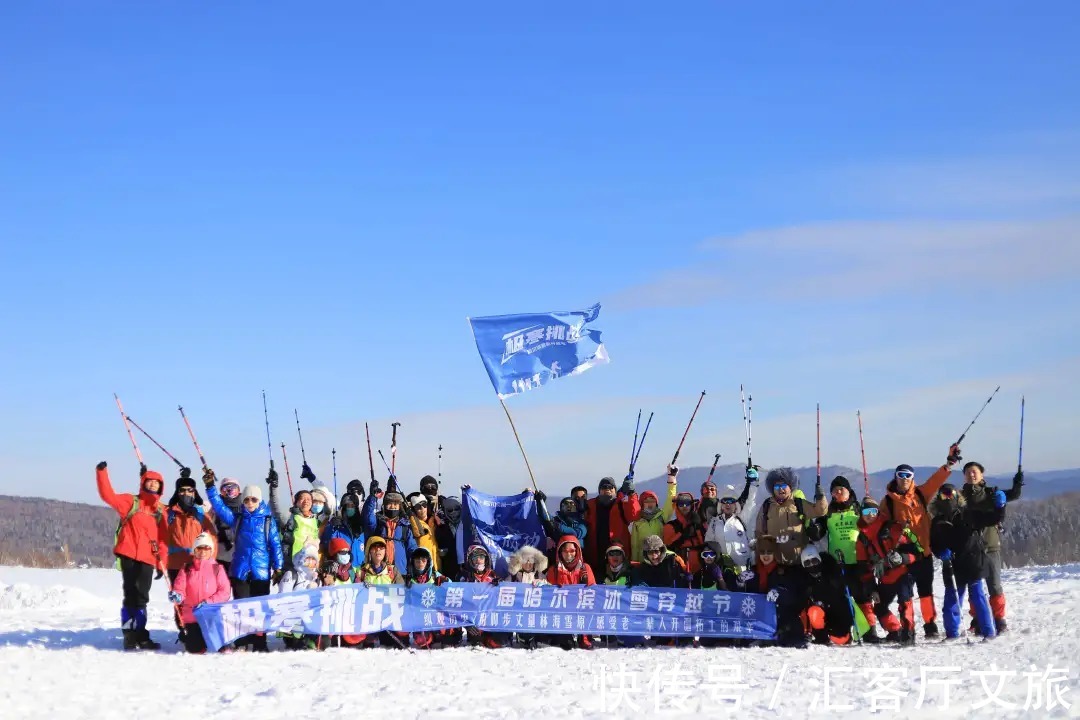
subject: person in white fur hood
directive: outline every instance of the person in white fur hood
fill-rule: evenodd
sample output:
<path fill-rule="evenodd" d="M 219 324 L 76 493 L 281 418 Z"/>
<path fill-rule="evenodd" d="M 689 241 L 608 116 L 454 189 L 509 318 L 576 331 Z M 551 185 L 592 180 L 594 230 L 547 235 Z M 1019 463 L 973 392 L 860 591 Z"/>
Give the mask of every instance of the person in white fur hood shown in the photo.
<path fill-rule="evenodd" d="M 534 547 L 528 546 L 522 546 L 507 559 L 508 575 L 503 581 L 529 583 L 535 586 L 547 584 L 546 573 L 548 566 L 548 559 L 542 551 Z"/>

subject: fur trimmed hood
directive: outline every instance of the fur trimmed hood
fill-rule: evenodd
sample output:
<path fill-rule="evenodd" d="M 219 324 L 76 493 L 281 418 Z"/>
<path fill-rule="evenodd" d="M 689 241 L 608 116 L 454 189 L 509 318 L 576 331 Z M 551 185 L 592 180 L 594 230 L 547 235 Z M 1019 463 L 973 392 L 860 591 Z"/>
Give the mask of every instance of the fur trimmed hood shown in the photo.
<path fill-rule="evenodd" d="M 547 558 L 543 552 L 536 548 L 529 546 L 523 546 L 511 555 L 508 559 L 507 563 L 509 575 L 517 575 L 521 570 L 523 565 L 527 559 L 531 559 L 534 563 L 534 573 L 540 575 L 546 572 L 549 564 Z"/>

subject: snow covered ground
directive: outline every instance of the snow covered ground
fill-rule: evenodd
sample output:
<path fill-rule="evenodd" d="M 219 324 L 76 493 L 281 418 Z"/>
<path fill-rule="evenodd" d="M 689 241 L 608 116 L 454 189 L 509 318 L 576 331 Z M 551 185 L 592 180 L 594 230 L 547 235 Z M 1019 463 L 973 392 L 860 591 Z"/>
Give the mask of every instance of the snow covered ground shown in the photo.
<path fill-rule="evenodd" d="M 392 718 L 550 717 L 571 718 L 721 716 L 735 709 L 735 697 L 741 702 L 738 719 L 851 715 L 882 717 L 1080 717 L 1080 564 L 1012 570 L 1006 572 L 1011 631 L 999 640 L 921 643 L 911 650 L 893 647 L 813 648 L 801 651 L 770 648 L 564 651 L 552 648 L 537 651 L 460 649 L 431 651 L 366 650 L 187 656 L 171 641 L 175 636 L 162 582 L 154 585 L 150 625 L 165 648 L 159 653 L 122 653 L 118 625 L 121 576 L 114 570 L 40 570 L 0 566 L 0 717 L 129 718 L 168 713 L 169 718 L 327 718 L 376 712 Z M 1057 707 L 1046 710 L 1048 689 Z"/>

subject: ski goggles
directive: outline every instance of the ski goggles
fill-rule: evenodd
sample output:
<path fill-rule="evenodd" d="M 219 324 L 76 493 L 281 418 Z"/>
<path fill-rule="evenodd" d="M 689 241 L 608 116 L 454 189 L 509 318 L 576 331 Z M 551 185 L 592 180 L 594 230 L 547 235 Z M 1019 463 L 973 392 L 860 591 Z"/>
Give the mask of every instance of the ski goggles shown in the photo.
<path fill-rule="evenodd" d="M 944 489 L 939 492 L 939 496 L 945 499 L 949 499 L 953 497 L 955 491 L 951 489 Z"/>
<path fill-rule="evenodd" d="M 773 486 L 773 491 L 781 491 L 790 489 L 789 485 L 785 483 L 778 483 Z"/>
<path fill-rule="evenodd" d="M 873 517 L 877 515 L 880 509 L 873 507 L 863 507 L 860 514 L 864 517 Z"/>
<path fill-rule="evenodd" d="M 693 501 L 691 500 L 682 499 L 675 502 L 678 507 L 689 507 L 693 505 Z"/>
<path fill-rule="evenodd" d="M 701 559 L 706 560 L 714 560 L 716 557 L 716 551 L 709 549 L 705 550 L 702 550 L 700 554 Z"/>
<path fill-rule="evenodd" d="M 239 496 L 241 492 L 241 488 L 237 485 L 232 484 L 222 485 L 221 492 L 222 495 L 231 499 Z"/>
<path fill-rule="evenodd" d="M 718 501 L 722 504 L 728 505 L 736 503 L 736 498 L 732 497 L 723 497 Z"/>
<path fill-rule="evenodd" d="M 609 549 L 606 554 L 609 557 L 625 557 L 625 552 L 621 549 Z"/>
<path fill-rule="evenodd" d="M 909 480 L 914 479 L 915 475 L 913 471 L 899 471 L 894 474 L 895 479 L 902 479 Z"/>

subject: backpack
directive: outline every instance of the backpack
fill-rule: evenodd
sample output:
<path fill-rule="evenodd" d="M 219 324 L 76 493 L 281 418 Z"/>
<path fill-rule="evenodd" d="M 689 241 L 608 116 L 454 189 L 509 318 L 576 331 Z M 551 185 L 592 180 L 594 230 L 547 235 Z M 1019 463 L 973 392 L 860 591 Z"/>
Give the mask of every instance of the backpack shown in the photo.
<path fill-rule="evenodd" d="M 140 508 L 140 499 L 135 495 L 131 508 L 124 518 L 119 521 L 114 536 L 114 546 L 118 540 L 120 532 L 124 524 L 130 520 Z M 160 523 L 162 516 L 161 506 L 158 502 L 155 507 L 154 514 L 155 522 Z M 115 570 L 121 570 L 121 561 L 118 555 L 114 563 Z"/>
<path fill-rule="evenodd" d="M 813 543 L 821 540 L 825 533 L 819 524 L 808 521 L 805 512 L 805 499 L 798 497 L 793 497 L 797 515 L 803 527 L 809 542 Z M 761 512 L 763 518 L 767 520 L 768 510 L 774 499 L 770 496 L 763 501 Z"/>

